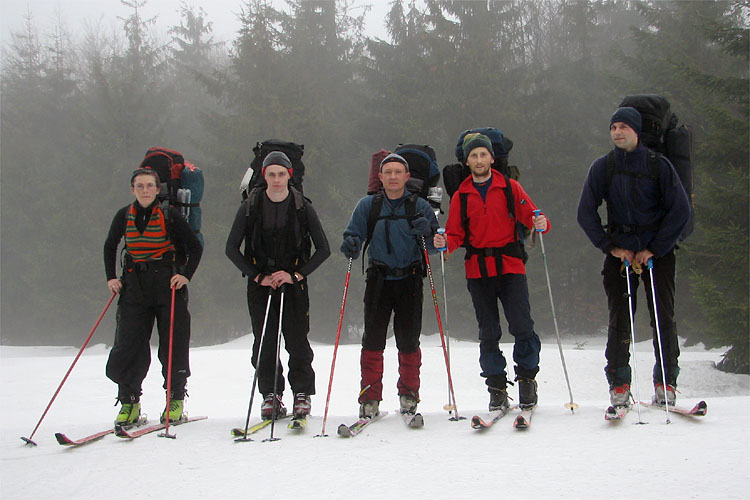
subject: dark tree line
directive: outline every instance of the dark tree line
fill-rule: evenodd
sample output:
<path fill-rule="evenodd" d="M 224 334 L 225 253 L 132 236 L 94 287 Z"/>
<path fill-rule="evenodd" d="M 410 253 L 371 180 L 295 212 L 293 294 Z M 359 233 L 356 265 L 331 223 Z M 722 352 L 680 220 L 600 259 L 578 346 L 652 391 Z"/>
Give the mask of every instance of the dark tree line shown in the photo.
<path fill-rule="evenodd" d="M 522 185 L 550 217 L 554 228 L 545 241 L 559 322 L 566 337 L 578 343 L 606 328 L 606 305 L 600 281 L 601 256 L 576 225 L 575 213 L 581 185 L 591 162 L 609 149 L 608 117 L 626 93 L 659 93 L 668 97 L 682 122 L 692 125 L 696 138 L 696 231 L 678 250 L 678 333 L 692 343 L 732 347 L 723 362 L 728 370 L 748 372 L 748 3 L 743 1 L 667 2 L 626 2 L 598 0 L 476 1 L 429 0 L 421 4 L 394 0 L 387 17 L 388 37 L 384 40 L 365 36 L 363 13 L 350 2 L 288 0 L 283 11 L 262 0 L 239 3 L 241 27 L 231 44 L 216 43 L 207 14 L 185 3 L 168 34 L 154 34 L 153 19 L 143 19 L 141 0 L 122 0 L 131 12 L 114 35 L 93 28 L 74 35 L 59 27 L 43 35 L 30 19 L 3 49 L 0 170 L 2 344 L 76 344 L 107 300 L 100 249 L 115 210 L 130 201 L 127 180 L 149 145 L 177 148 L 204 170 L 203 230 L 207 245 L 203 262 L 191 285 L 194 345 L 217 343 L 245 334 L 249 329 L 242 277 L 223 255 L 224 242 L 240 196 L 239 185 L 257 140 L 279 138 L 305 144 L 305 192 L 314 202 L 334 249 L 355 202 L 365 193 L 370 153 L 405 142 L 433 144 L 441 166 L 453 162 L 455 143 L 461 131 L 478 126 L 498 126 L 515 142 L 510 161 L 520 167 Z M 311 278 L 313 339 L 333 341 L 345 272 L 345 259 L 336 252 Z M 458 251 L 446 264 L 451 332 L 454 337 L 475 339 L 474 320 Z M 537 330 L 545 337 L 553 332 L 540 251 L 532 247 L 528 271 Z M 361 327 L 363 279 L 356 270 L 346 310 L 345 341 L 355 341 Z M 425 306 L 424 333 L 437 331 L 433 310 Z M 641 338 L 650 335 L 643 311 L 637 326 Z M 433 271 L 440 276 L 439 260 L 433 259 Z M 97 335 L 110 343 L 110 330 Z"/>

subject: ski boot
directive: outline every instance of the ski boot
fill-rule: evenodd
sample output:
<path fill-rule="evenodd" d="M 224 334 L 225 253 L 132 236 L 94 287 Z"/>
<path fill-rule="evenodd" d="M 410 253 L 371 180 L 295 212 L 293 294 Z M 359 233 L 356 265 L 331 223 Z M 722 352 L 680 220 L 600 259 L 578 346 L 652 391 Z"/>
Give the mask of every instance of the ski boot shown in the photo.
<path fill-rule="evenodd" d="M 400 414 L 415 414 L 417 410 L 418 399 L 410 394 L 403 394 L 399 396 L 400 408 Z"/>
<path fill-rule="evenodd" d="M 180 421 L 183 415 L 183 400 L 175 400 L 170 400 L 169 409 L 165 408 L 160 418 L 160 423 L 165 423 L 168 415 L 169 421 L 170 423 L 174 423 Z"/>
<path fill-rule="evenodd" d="M 508 412 L 509 406 L 507 391 L 504 389 L 490 387 L 488 390 L 490 394 L 489 410 L 490 412 L 499 411 Z"/>
<path fill-rule="evenodd" d="M 676 402 L 676 390 L 675 386 L 671 384 L 667 384 L 666 391 L 663 383 L 655 383 L 655 395 L 653 399 L 654 404 L 662 406 L 668 405 L 670 406 L 674 406 Z"/>
<path fill-rule="evenodd" d="M 293 414 L 295 418 L 304 418 L 310 414 L 311 408 L 311 397 L 303 392 L 295 394 L 293 409 Z"/>
<path fill-rule="evenodd" d="M 379 414 L 379 401 L 375 400 L 369 400 L 361 403 L 359 413 L 359 418 L 373 418 Z"/>
<path fill-rule="evenodd" d="M 630 407 L 631 403 L 631 396 L 630 387 L 627 383 L 616 386 L 610 387 L 610 402 L 613 407 Z"/>
<path fill-rule="evenodd" d="M 522 410 L 530 409 L 536 406 L 537 402 L 537 382 L 533 379 L 518 377 L 519 393 L 519 408 Z"/>
<path fill-rule="evenodd" d="M 270 420 L 274 418 L 274 413 L 277 420 L 285 416 L 287 412 L 286 408 L 283 404 L 282 395 L 275 396 L 274 394 L 270 393 L 264 396 L 264 401 L 261 407 L 261 418 L 264 420 Z"/>
<path fill-rule="evenodd" d="M 135 425 L 140 420 L 140 411 L 141 407 L 140 402 L 134 402 L 132 403 L 122 403 L 120 411 L 118 413 L 114 422 L 115 427 L 119 427 L 126 428 Z"/>

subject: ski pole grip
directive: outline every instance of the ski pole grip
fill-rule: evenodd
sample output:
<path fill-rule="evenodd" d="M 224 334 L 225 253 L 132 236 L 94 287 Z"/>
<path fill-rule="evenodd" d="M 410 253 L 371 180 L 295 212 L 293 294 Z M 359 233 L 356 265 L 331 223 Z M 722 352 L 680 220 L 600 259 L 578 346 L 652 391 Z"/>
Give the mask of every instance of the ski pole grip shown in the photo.
<path fill-rule="evenodd" d="M 649 258 L 647 263 L 647 267 L 649 270 L 653 269 L 653 258 Z"/>
<path fill-rule="evenodd" d="M 443 235 L 445 234 L 445 228 L 440 227 L 440 228 L 437 229 L 437 233 Z M 438 251 L 443 252 L 447 251 L 447 246 L 443 246 L 443 247 L 437 249 Z"/>
<path fill-rule="evenodd" d="M 538 217 L 541 214 L 541 210 L 537 209 L 533 211 L 534 215 Z M 535 229 L 537 233 L 542 233 L 543 231 L 539 229 Z"/>

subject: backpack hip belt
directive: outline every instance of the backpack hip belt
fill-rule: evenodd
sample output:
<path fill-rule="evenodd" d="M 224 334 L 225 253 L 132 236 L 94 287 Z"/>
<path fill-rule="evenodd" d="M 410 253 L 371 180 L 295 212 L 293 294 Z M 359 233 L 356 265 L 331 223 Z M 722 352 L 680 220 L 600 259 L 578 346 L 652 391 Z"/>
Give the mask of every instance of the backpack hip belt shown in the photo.
<path fill-rule="evenodd" d="M 477 261 L 480 270 L 480 274 L 483 279 L 489 277 L 485 261 L 485 257 L 494 257 L 497 275 L 499 278 L 502 274 L 503 264 L 502 256 L 505 255 L 523 260 L 524 257 L 522 248 L 518 240 L 501 247 L 489 247 L 479 248 L 471 246 L 466 246 L 465 260 L 469 260 L 474 255 L 478 256 Z"/>
<path fill-rule="evenodd" d="M 421 261 L 415 262 L 408 266 L 403 268 L 393 268 L 383 263 L 376 261 L 371 261 L 367 270 L 368 276 L 372 273 L 380 275 L 401 278 L 412 275 L 422 274 L 423 266 Z"/>

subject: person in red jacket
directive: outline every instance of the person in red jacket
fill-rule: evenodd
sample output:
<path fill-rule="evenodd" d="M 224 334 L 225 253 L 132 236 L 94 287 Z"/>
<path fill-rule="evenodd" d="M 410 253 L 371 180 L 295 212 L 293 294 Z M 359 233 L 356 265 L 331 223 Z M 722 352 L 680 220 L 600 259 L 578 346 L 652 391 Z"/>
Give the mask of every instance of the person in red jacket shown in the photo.
<path fill-rule="evenodd" d="M 538 369 L 541 341 L 535 332 L 530 310 L 529 296 L 524 264 L 525 254 L 518 232 L 518 224 L 545 232 L 550 228 L 544 215 L 535 216 L 534 212 L 537 208 L 517 181 L 510 179 L 491 167 L 495 160 L 490 139 L 483 134 L 468 134 L 463 141 L 464 158 L 471 173 L 461 184 L 451 200 L 445 235 L 434 235 L 435 248 L 446 248 L 449 253 L 461 246 L 466 247 L 465 266 L 466 278 L 479 326 L 481 376 L 485 379 L 490 395 L 489 411 L 507 411 L 509 406 L 507 391 L 507 363 L 499 345 L 501 334 L 497 299 L 502 303 L 510 334 L 514 336 L 514 352 L 515 372 L 519 387 L 519 407 L 530 410 L 537 404 L 537 385 L 535 379 Z"/>

